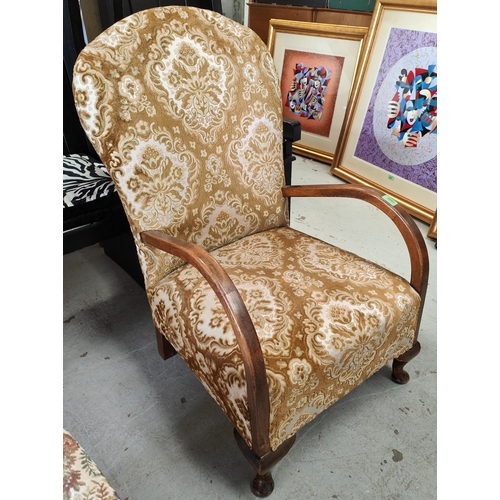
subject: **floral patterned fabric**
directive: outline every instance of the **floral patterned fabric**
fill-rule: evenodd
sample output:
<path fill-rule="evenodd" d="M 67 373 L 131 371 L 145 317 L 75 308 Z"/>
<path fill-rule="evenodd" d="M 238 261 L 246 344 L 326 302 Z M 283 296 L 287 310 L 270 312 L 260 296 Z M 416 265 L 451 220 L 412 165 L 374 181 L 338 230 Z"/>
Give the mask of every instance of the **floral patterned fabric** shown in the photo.
<path fill-rule="evenodd" d="M 389 361 L 406 351 L 413 343 L 421 298 L 405 280 L 366 260 L 289 228 L 287 204 L 280 191 L 284 181 L 282 147 L 282 108 L 277 73 L 267 48 L 254 32 L 214 12 L 186 7 L 163 7 L 137 13 L 113 25 L 85 48 L 74 67 L 74 95 L 82 124 L 116 184 L 134 234 L 155 325 L 163 333 L 228 416 L 250 448 L 252 443 L 244 368 L 230 323 L 209 285 L 194 268 L 179 259 L 141 243 L 140 231 L 158 230 L 195 243 L 211 252 L 232 278 L 248 308 L 262 346 L 269 387 L 271 408 L 269 438 L 272 450 Z"/>
<path fill-rule="evenodd" d="M 63 429 L 63 500 L 115 500 L 119 498 L 105 477 L 79 444 L 67 431 Z"/>
<path fill-rule="evenodd" d="M 286 202 L 279 191 L 284 181 L 282 147 L 282 125 L 281 104 L 274 63 L 266 47 L 254 32 L 214 12 L 191 8 L 169 7 L 142 11 L 117 23 L 99 36 L 82 52 L 75 66 L 73 85 L 77 109 L 84 129 L 109 172 L 125 205 L 139 251 L 139 257 L 148 288 L 183 262 L 164 253 L 152 250 L 140 242 L 139 232 L 148 229 L 168 230 L 170 234 L 189 240 L 211 250 L 249 234 L 285 224 Z"/>
<path fill-rule="evenodd" d="M 235 283 L 248 309 L 257 331 L 265 359 L 271 404 L 270 440 L 273 449 L 320 413 L 387 363 L 410 348 L 415 334 L 415 325 L 420 299 L 405 280 L 355 255 L 288 228 L 280 228 L 247 237 L 213 252 Z M 207 283 L 196 269 L 188 264 L 171 273 L 151 291 L 151 301 L 155 322 L 223 409 L 250 446 L 251 440 L 243 364 L 232 329 L 220 303 Z"/>

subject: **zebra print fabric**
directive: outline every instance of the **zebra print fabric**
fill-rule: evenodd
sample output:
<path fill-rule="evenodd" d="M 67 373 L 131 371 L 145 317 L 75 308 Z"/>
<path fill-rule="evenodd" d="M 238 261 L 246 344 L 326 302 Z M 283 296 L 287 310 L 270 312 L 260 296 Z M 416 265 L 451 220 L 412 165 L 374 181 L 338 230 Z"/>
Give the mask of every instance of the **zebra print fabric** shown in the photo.
<path fill-rule="evenodd" d="M 72 154 L 67 156 L 63 156 L 63 207 L 66 208 L 85 203 L 107 196 L 117 191 L 114 184 L 104 165 L 85 155 Z"/>

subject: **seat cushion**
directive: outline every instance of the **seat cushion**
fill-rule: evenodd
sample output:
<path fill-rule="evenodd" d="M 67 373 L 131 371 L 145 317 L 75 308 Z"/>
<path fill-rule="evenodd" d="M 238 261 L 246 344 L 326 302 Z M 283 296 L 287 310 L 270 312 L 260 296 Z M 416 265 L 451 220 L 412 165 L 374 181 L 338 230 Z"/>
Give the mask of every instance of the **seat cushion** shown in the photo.
<path fill-rule="evenodd" d="M 391 360 L 411 348 L 415 335 L 420 297 L 404 279 L 371 262 L 290 228 L 279 228 L 249 236 L 212 252 L 233 280 L 247 306 L 262 347 L 269 385 L 271 410 L 270 441 L 273 449 Z M 218 299 L 196 269 L 186 264 L 163 279 L 149 294 L 155 325 L 166 337 L 222 408 L 251 448 L 251 441 L 244 369 L 234 333 Z"/>

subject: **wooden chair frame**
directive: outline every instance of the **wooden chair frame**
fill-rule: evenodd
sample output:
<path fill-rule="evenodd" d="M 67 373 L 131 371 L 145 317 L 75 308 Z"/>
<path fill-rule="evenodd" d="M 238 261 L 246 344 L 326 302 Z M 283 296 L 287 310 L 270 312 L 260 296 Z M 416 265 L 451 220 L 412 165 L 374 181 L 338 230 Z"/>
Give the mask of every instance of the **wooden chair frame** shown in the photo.
<path fill-rule="evenodd" d="M 256 496 L 263 497 L 268 496 L 273 490 L 275 484 L 270 471 L 287 453 L 295 441 L 295 435 L 282 443 L 276 450 L 272 451 L 269 439 L 270 410 L 269 391 L 263 354 L 255 329 L 247 309 L 235 285 L 224 269 L 211 254 L 199 246 L 165 234 L 159 231 L 146 231 L 141 233 L 141 238 L 144 243 L 183 259 L 197 269 L 211 286 L 222 305 L 233 328 L 243 360 L 248 391 L 248 400 L 252 438 L 252 450 L 235 429 L 235 438 L 240 449 L 257 473 L 252 484 L 252 490 Z M 420 295 L 421 303 L 416 330 L 418 334 L 427 285 L 429 270 L 426 245 L 418 226 L 405 210 L 400 209 L 399 205 L 392 205 L 383 200 L 383 193 L 376 189 L 358 185 L 309 185 L 305 186 L 286 186 L 281 189 L 284 197 L 344 197 L 362 200 L 378 208 L 393 221 L 402 236 L 409 252 L 411 271 L 410 284 Z M 413 346 L 402 355 L 393 361 L 392 370 L 392 379 L 399 384 L 405 384 L 409 379 L 409 375 L 404 369 L 405 365 L 420 352 L 420 344 L 416 337 Z M 166 359 L 175 354 L 175 350 L 161 333 L 157 330 L 158 347 L 161 357 Z"/>

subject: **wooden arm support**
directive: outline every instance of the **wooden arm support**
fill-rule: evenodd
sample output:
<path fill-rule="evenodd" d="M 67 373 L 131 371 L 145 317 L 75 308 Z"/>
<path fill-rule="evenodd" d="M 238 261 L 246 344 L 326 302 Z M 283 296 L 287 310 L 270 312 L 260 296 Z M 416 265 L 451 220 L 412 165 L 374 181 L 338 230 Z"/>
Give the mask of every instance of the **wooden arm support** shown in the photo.
<path fill-rule="evenodd" d="M 286 186 L 282 188 L 283 196 L 288 197 L 343 197 L 359 199 L 367 202 L 377 207 L 392 220 L 400 232 L 406 244 L 410 257 L 411 271 L 410 284 L 420 295 L 423 304 L 426 294 L 429 270 L 428 253 L 422 234 L 412 218 L 400 204 L 392 205 L 383 198 L 384 193 L 377 189 L 359 185 L 346 185 L 326 184 L 324 185 Z"/>
<path fill-rule="evenodd" d="M 233 281 L 222 267 L 210 253 L 195 244 L 166 234 L 159 231 L 144 231 L 139 235 L 144 243 L 183 259 L 197 269 L 211 286 L 222 305 L 230 321 L 240 349 L 245 369 L 249 410 L 252 433 L 252 448 L 258 455 L 263 455 L 270 450 L 269 437 L 269 420 L 270 410 L 269 393 L 264 360 L 259 340 L 249 313 Z"/>

